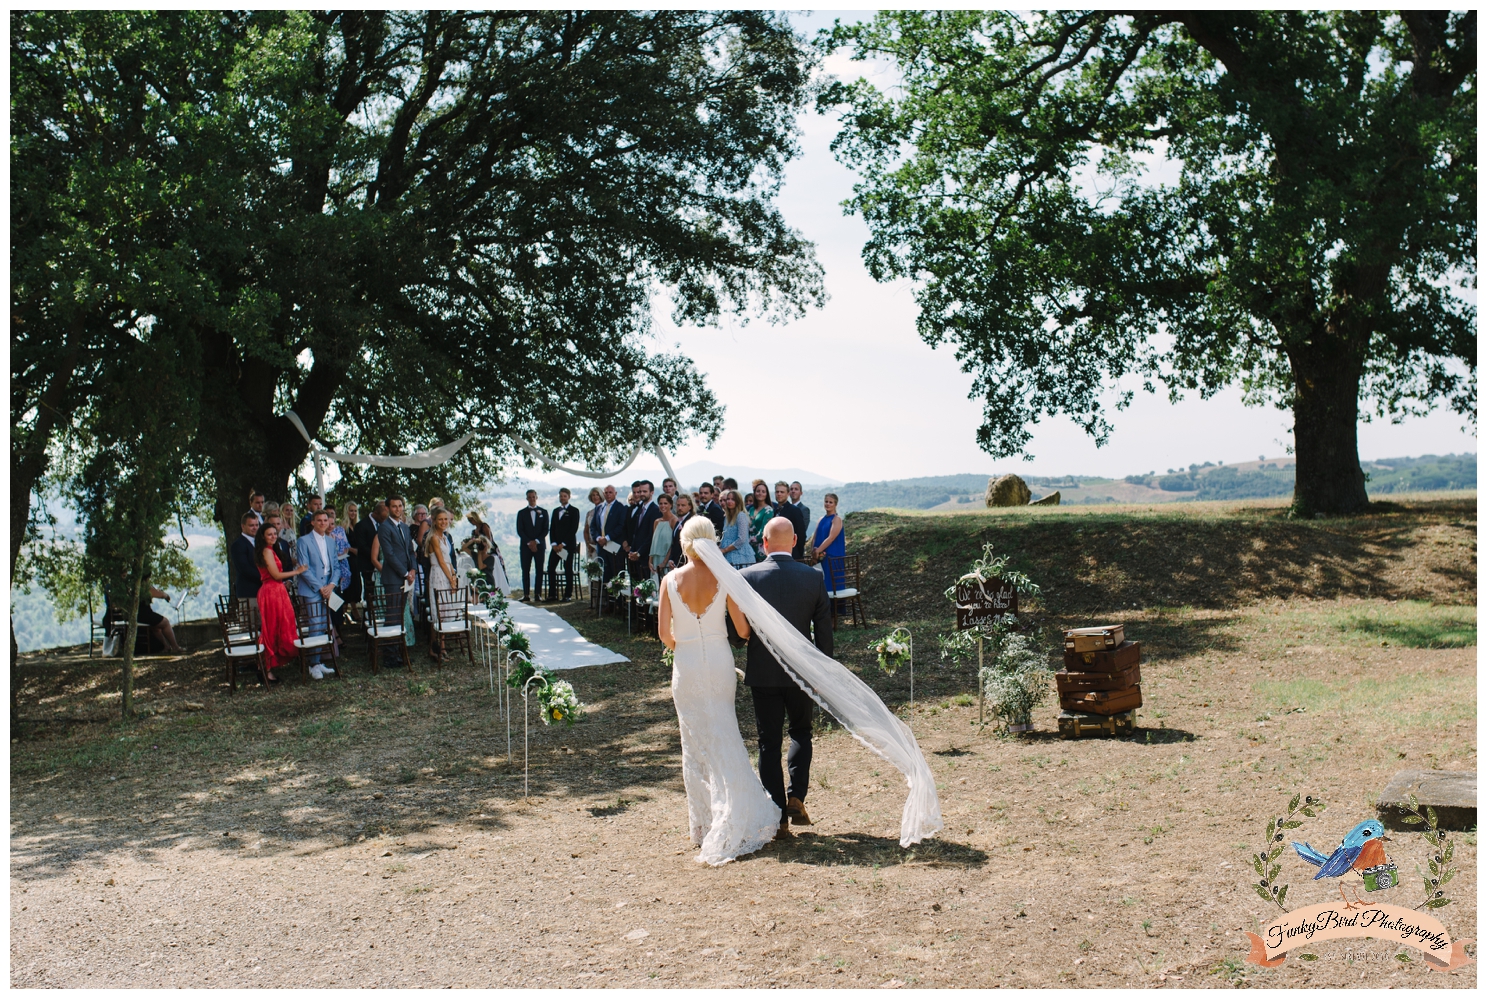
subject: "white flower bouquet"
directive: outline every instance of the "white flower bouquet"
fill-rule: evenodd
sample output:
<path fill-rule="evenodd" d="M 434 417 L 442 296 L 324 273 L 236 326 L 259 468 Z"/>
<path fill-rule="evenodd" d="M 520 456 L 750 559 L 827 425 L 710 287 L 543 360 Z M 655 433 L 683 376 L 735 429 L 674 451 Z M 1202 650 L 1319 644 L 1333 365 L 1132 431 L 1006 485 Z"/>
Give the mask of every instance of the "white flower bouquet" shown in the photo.
<path fill-rule="evenodd" d="M 901 626 L 870 647 L 877 654 L 879 666 L 889 675 L 894 675 L 899 668 L 910 660 L 911 648 L 911 640 L 908 632 Z"/>
<path fill-rule="evenodd" d="M 543 708 L 542 717 L 544 724 L 562 723 L 571 725 L 583 707 L 576 696 L 575 690 L 567 680 L 551 681 L 542 688 L 538 696 Z"/>
<path fill-rule="evenodd" d="M 633 594 L 637 599 L 648 599 L 652 597 L 657 593 L 658 589 L 656 581 L 652 578 L 647 578 L 634 587 Z"/>
<path fill-rule="evenodd" d="M 612 598 L 619 598 L 630 589 L 630 577 L 628 571 L 622 571 L 611 579 L 606 587 L 607 591 Z"/>

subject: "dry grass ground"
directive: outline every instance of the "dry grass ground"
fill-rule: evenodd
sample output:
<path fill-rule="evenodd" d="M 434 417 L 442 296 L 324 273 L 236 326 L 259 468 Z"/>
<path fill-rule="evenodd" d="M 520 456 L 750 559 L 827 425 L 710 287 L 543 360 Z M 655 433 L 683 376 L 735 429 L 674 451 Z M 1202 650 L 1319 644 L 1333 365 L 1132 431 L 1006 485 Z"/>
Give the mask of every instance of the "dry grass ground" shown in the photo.
<path fill-rule="evenodd" d="M 847 735 L 822 728 L 809 804 L 818 825 L 733 865 L 699 868 L 687 843 L 676 729 L 659 643 L 574 605 L 563 613 L 595 640 L 626 652 L 635 662 L 568 673 L 590 709 L 572 729 L 533 729 L 531 800 L 522 800 L 520 726 L 509 766 L 504 725 L 482 671 L 464 665 L 368 675 L 358 648 L 345 680 L 228 693 L 211 654 L 145 661 L 139 681 L 147 718 L 119 724 L 114 668 L 72 653 L 23 657 L 18 669 L 22 723 L 11 746 L 11 984 L 19 986 L 359 985 L 1156 986 L 1474 986 L 1475 967 L 1440 976 L 1381 940 L 1323 943 L 1273 972 L 1246 966 L 1243 934 L 1268 920 L 1246 865 L 1270 814 L 1298 790 L 1331 804 L 1301 835 L 1317 846 L 1335 844 L 1399 767 L 1475 769 L 1475 514 L 1467 503 L 1450 507 L 1409 506 L 1350 524 L 1287 522 L 1261 509 L 1166 520 L 1089 514 L 913 518 L 853 515 L 854 542 L 875 559 L 865 632 L 841 631 L 841 657 L 908 717 L 906 675 L 882 676 L 866 647 L 889 626 L 905 622 L 927 639 L 948 617 L 936 594 L 989 536 L 1053 590 L 1033 612 L 1053 626 L 1117 614 L 1150 653 L 1136 738 L 1063 742 L 1053 734 L 1056 706 L 1044 704 L 1031 737 L 1007 738 L 977 726 L 969 675 L 941 671 L 921 652 L 912 722 L 939 781 L 946 828 L 941 838 L 906 852 L 895 841 L 902 781 Z M 1455 834 L 1460 871 L 1442 915 L 1455 938 L 1476 937 L 1476 836 Z M 1227 564 L 1237 543 L 1256 582 L 1231 585 L 1185 566 Z M 1327 899 L 1293 858 L 1284 872 L 1295 905 Z M 1417 839 L 1400 838 L 1390 851 L 1406 875 L 1424 858 Z M 1141 599 L 1179 583 L 1195 600 Z M 1417 881 L 1409 877 L 1391 900 L 1414 905 Z M 741 687 L 740 726 L 752 738 L 752 709 Z M 1075 552 L 1095 560 L 1059 570 Z M 1193 575 L 1168 585 L 1153 573 Z"/>

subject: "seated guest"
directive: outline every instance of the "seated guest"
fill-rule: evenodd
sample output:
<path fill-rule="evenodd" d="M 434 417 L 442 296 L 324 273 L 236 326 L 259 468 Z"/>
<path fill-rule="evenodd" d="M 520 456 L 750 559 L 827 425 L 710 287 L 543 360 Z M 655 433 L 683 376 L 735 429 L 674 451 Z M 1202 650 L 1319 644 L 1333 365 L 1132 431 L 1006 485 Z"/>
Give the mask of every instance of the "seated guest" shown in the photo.
<path fill-rule="evenodd" d="M 736 489 L 724 491 L 722 495 L 722 505 L 724 512 L 724 527 L 720 541 L 720 548 L 728 562 L 736 568 L 752 565 L 756 561 L 753 549 L 749 542 L 749 518 L 742 508 L 742 501 Z"/>
<path fill-rule="evenodd" d="M 184 654 L 185 650 L 177 643 L 169 620 L 163 615 L 154 611 L 151 605 L 154 599 L 171 600 L 169 594 L 150 584 L 151 569 L 146 566 L 142 578 L 138 618 L 139 624 L 147 627 L 151 643 L 161 645 L 168 651 L 175 654 Z"/>
<path fill-rule="evenodd" d="M 235 577 L 233 595 L 238 600 L 247 601 L 251 609 L 256 611 L 257 599 L 260 583 L 260 577 L 254 558 L 254 545 L 260 522 L 257 513 L 250 509 L 240 520 L 240 534 L 233 542 L 230 555 Z"/>
<path fill-rule="evenodd" d="M 660 514 L 654 524 L 648 562 L 651 575 L 659 578 L 665 574 L 667 555 L 673 539 L 675 526 L 677 519 L 673 509 L 673 497 L 663 493 L 655 500 Z"/>
<path fill-rule="evenodd" d="M 837 512 L 838 496 L 833 493 L 826 493 L 822 501 L 826 512 L 817 524 L 812 544 L 816 558 L 822 565 L 828 591 L 835 592 L 845 586 L 845 566 L 841 559 L 845 554 L 844 522 Z"/>

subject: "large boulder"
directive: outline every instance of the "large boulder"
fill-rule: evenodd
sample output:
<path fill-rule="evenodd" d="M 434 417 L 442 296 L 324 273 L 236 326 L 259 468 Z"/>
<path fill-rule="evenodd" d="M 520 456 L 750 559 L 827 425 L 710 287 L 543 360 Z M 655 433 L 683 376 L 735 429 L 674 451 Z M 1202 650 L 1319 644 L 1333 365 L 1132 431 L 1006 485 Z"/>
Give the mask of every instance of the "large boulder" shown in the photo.
<path fill-rule="evenodd" d="M 1031 499 L 1031 492 L 1025 481 L 1015 474 L 1007 474 L 989 480 L 986 492 L 986 506 L 991 507 L 1002 507 L 1028 505 Z"/>

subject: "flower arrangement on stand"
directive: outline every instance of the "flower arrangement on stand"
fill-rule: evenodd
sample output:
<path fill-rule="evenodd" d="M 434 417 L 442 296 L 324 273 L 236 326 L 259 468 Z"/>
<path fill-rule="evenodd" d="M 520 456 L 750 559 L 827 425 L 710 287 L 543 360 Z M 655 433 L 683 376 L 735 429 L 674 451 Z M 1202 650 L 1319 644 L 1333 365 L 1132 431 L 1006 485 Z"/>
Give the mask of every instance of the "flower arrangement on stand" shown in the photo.
<path fill-rule="evenodd" d="M 887 675 L 893 676 L 901 666 L 908 662 L 911 650 L 910 637 L 906 629 L 899 627 L 869 648 L 877 654 L 879 665 Z"/>
<path fill-rule="evenodd" d="M 567 680 L 550 680 L 538 691 L 538 698 L 542 708 L 542 719 L 544 724 L 563 723 L 570 726 L 584 706 L 578 699 L 572 686 Z M 544 672 L 544 676 L 551 676 Z"/>
<path fill-rule="evenodd" d="M 656 581 L 652 578 L 646 578 L 633 588 L 633 596 L 638 600 L 648 600 L 653 597 L 658 591 L 658 587 Z"/>
<path fill-rule="evenodd" d="M 593 557 L 584 563 L 584 569 L 590 581 L 595 581 L 602 578 L 604 567 L 604 562 L 601 558 Z"/>
<path fill-rule="evenodd" d="M 631 588 L 630 577 L 627 570 L 623 570 L 612 578 L 606 586 L 606 591 L 612 599 L 619 599 Z"/>

